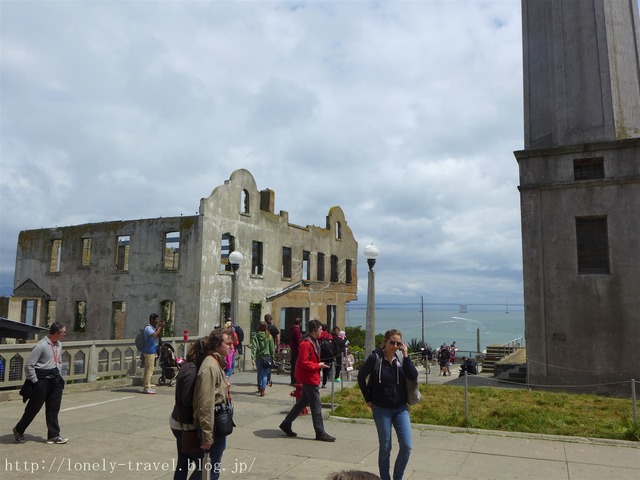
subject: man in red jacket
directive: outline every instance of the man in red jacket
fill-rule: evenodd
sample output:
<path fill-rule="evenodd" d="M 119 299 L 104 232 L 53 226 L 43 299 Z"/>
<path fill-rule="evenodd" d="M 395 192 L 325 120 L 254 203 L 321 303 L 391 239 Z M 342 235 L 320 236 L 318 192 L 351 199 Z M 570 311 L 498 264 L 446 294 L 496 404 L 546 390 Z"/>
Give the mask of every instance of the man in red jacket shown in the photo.
<path fill-rule="evenodd" d="M 327 368 L 326 364 L 320 361 L 320 349 L 318 339 L 322 330 L 322 324 L 317 320 L 309 320 L 307 327 L 307 333 L 300 342 L 298 358 L 295 367 L 295 379 L 302 384 L 303 394 L 293 407 L 279 427 L 287 436 L 296 437 L 296 433 L 292 431 L 292 423 L 306 406 L 310 406 L 313 424 L 317 441 L 335 442 L 335 438 L 325 432 L 323 422 L 319 389 L 320 375 L 320 369 Z"/>

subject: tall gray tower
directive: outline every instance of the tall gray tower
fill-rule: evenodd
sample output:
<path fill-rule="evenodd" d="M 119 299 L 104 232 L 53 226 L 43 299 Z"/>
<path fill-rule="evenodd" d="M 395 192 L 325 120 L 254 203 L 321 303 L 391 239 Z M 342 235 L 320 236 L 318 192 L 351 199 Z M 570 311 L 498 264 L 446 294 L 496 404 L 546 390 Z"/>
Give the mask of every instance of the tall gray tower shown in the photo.
<path fill-rule="evenodd" d="M 602 389 L 628 391 L 628 379 L 640 377 L 640 56 L 638 0 L 522 0 L 524 77 L 525 150 L 515 152 L 520 172 L 525 318 L 529 378 L 532 383 L 566 385 L 609 384 Z"/>

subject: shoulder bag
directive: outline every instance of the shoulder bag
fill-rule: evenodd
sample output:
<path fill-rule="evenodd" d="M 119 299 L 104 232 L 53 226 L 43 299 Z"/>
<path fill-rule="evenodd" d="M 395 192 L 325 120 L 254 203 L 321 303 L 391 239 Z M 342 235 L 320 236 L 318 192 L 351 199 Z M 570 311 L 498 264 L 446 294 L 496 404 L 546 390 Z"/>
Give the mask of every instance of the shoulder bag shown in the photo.
<path fill-rule="evenodd" d="M 214 435 L 226 436 L 231 434 L 235 425 L 233 421 L 233 410 L 234 410 L 232 402 L 228 400 L 227 402 L 215 405 L 214 410 Z"/>
<path fill-rule="evenodd" d="M 419 390 L 419 385 L 417 380 L 411 380 L 405 376 L 405 380 L 407 395 L 407 402 L 410 406 L 418 403 L 422 401 L 422 396 Z"/>

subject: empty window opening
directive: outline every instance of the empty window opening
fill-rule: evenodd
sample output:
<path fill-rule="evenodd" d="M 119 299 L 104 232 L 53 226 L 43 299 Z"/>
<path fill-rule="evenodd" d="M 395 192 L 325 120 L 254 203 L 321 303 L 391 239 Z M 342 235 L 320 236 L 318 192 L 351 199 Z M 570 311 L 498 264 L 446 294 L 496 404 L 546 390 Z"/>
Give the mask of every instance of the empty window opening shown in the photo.
<path fill-rule="evenodd" d="M 220 304 L 220 316 L 219 323 L 216 327 L 222 327 L 225 325 L 226 321 L 230 320 L 231 316 L 231 303 L 229 302 L 225 302 Z"/>
<path fill-rule="evenodd" d="M 336 222 L 335 225 L 335 237 L 338 241 L 339 240 L 342 238 L 342 227 L 340 222 Z"/>
<path fill-rule="evenodd" d="M 345 283 L 349 285 L 353 283 L 352 270 L 352 260 L 348 259 L 346 261 L 346 267 L 345 272 L 346 276 Z"/>
<path fill-rule="evenodd" d="M 574 180 L 579 180 L 600 179 L 604 178 L 604 166 L 603 157 L 592 157 L 594 158 L 574 159 L 573 163 L 574 165 Z"/>
<path fill-rule="evenodd" d="M 607 217 L 576 217 L 576 232 L 578 264 L 578 274 L 610 274 L 609 259 L 608 234 L 607 221 Z"/>
<path fill-rule="evenodd" d="M 21 309 L 21 322 L 30 325 L 37 326 L 37 301 L 32 299 L 22 300 Z"/>
<path fill-rule="evenodd" d="M 318 252 L 317 257 L 317 280 L 320 281 L 324 281 L 325 279 L 325 257 L 324 253 L 322 253 Z"/>
<path fill-rule="evenodd" d="M 50 265 L 49 272 L 60 272 L 61 264 L 61 253 L 62 239 L 55 239 L 57 240 L 52 240 L 51 245 L 51 254 Z"/>
<path fill-rule="evenodd" d="M 252 268 L 251 272 L 255 275 L 263 275 L 263 243 L 258 241 L 252 241 Z"/>
<path fill-rule="evenodd" d="M 82 248 L 81 267 L 89 267 L 91 260 L 91 238 L 82 238 Z"/>
<path fill-rule="evenodd" d="M 336 305 L 327 305 L 326 316 L 326 323 L 330 332 L 331 332 L 336 325 L 337 309 Z"/>
<path fill-rule="evenodd" d="M 228 233 L 223 233 L 221 240 L 221 248 L 220 271 L 230 271 L 232 270 L 229 258 L 230 253 L 235 250 L 235 237 Z"/>
<path fill-rule="evenodd" d="M 302 279 L 305 280 L 310 280 L 310 252 L 308 251 L 303 251 L 302 266 Z"/>
<path fill-rule="evenodd" d="M 170 300 L 163 300 L 161 303 L 161 309 L 160 318 L 165 324 L 160 334 L 165 337 L 170 337 L 175 335 L 175 311 L 176 305 L 174 301 Z"/>
<path fill-rule="evenodd" d="M 282 247 L 282 278 L 291 278 L 292 274 L 292 268 L 291 247 Z"/>
<path fill-rule="evenodd" d="M 339 279 L 338 261 L 338 257 L 335 255 L 331 255 L 331 276 L 330 281 L 334 283 L 337 283 Z"/>
<path fill-rule="evenodd" d="M 130 238 L 130 236 L 117 236 L 117 246 L 116 271 L 128 271 L 129 269 Z"/>
<path fill-rule="evenodd" d="M 169 232 L 165 234 L 164 251 L 164 270 L 178 270 L 179 265 L 180 243 L 180 232 L 175 231 L 173 232 Z"/>
<path fill-rule="evenodd" d="M 258 331 L 262 316 L 262 302 L 251 302 L 250 305 L 250 329 L 253 333 Z M 245 340 L 246 342 L 246 337 Z"/>
<path fill-rule="evenodd" d="M 86 301 L 76 301 L 76 304 L 74 318 L 74 329 L 73 327 L 74 332 L 86 332 L 86 312 L 87 310 L 86 305 Z"/>
<path fill-rule="evenodd" d="M 249 193 L 245 188 L 242 192 L 241 197 L 241 206 L 240 211 L 245 214 L 249 214 L 250 212 L 250 197 Z"/>

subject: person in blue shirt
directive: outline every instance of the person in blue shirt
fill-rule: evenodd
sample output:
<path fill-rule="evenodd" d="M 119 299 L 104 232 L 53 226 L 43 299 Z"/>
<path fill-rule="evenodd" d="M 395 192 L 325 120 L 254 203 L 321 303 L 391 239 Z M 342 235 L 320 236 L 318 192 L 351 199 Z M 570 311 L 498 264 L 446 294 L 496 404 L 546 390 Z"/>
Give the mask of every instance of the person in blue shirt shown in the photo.
<path fill-rule="evenodd" d="M 151 313 L 149 320 L 149 324 L 145 327 L 144 332 L 145 344 L 143 350 L 144 362 L 143 393 L 148 394 L 154 394 L 157 392 L 151 387 L 151 383 L 158 347 L 160 333 L 165 324 L 159 320 L 159 316 L 155 313 Z"/>

